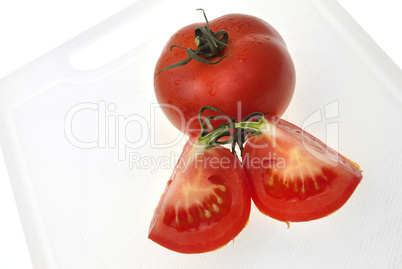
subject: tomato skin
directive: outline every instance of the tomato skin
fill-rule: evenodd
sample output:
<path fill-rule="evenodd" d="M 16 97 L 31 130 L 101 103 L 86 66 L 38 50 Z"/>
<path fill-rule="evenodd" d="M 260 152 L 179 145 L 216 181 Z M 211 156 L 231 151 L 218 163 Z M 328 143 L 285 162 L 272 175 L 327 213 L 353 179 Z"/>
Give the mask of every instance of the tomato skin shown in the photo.
<path fill-rule="evenodd" d="M 243 164 L 250 183 L 252 199 L 259 210 L 266 215 L 281 221 L 290 222 L 308 221 L 325 217 L 342 207 L 350 197 L 362 179 L 362 175 L 358 166 L 327 146 L 316 138 L 298 127 L 276 117 L 266 117 L 271 124 L 271 134 L 256 135 L 247 141 L 242 155 L 246 159 Z M 258 160 L 264 159 L 270 162 L 271 166 L 258 166 Z M 315 150 L 318 155 L 314 156 L 305 149 Z M 289 177 L 292 173 L 293 179 L 285 179 L 285 174 Z M 304 186 L 300 179 L 302 176 L 305 180 Z M 281 159 L 286 165 L 280 164 Z M 292 153 L 297 157 L 292 159 Z M 305 190 L 303 194 L 301 187 Z M 291 164 L 297 160 L 296 164 Z"/>
<path fill-rule="evenodd" d="M 214 250 L 225 245 L 241 232 L 248 220 L 251 206 L 250 192 L 246 176 L 240 162 L 228 149 L 218 146 L 198 151 L 194 149 L 194 138 L 190 138 L 183 149 L 182 155 L 167 185 L 153 216 L 149 231 L 149 238 L 155 242 L 171 250 L 182 253 L 200 253 Z M 210 164 L 201 162 L 200 160 L 211 160 Z M 196 158 L 195 151 L 199 154 Z M 193 201 L 186 204 L 188 200 Z M 202 166 L 197 167 L 197 163 Z"/>
<path fill-rule="evenodd" d="M 239 14 L 229 14 L 208 22 L 212 31 L 225 30 L 229 35 L 229 40 L 222 53 L 210 61 L 215 61 L 224 55 L 231 54 L 232 58 L 227 57 L 215 65 L 209 65 L 192 60 L 186 65 L 165 70 L 154 77 L 154 85 L 156 97 L 165 114 L 175 127 L 187 134 L 200 132 L 197 117 L 199 110 L 206 105 L 218 108 L 239 121 L 244 117 L 255 111 L 271 112 L 272 114 L 280 116 L 285 112 L 293 95 L 295 84 L 295 71 L 293 62 L 283 39 L 277 31 L 266 22 L 254 16 Z M 166 44 L 155 66 L 155 73 L 167 66 L 187 58 L 184 49 L 176 48 L 169 49 L 172 44 L 194 49 L 198 48 L 194 42 L 194 29 L 200 25 L 207 25 L 203 23 L 197 23 L 185 27 L 176 32 Z"/>

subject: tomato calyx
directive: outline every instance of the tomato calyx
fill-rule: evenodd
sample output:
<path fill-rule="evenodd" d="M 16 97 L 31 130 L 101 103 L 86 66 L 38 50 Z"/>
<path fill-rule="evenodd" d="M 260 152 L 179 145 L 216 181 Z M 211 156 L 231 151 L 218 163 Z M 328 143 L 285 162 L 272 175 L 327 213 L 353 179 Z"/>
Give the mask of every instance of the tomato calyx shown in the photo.
<path fill-rule="evenodd" d="M 246 140 L 252 136 L 257 135 L 262 133 L 262 129 L 264 129 L 267 122 L 264 116 L 270 112 L 264 113 L 256 112 L 252 113 L 244 118 L 239 122 L 229 116 L 222 111 L 212 106 L 205 106 L 199 110 L 198 117 L 201 129 L 201 134 L 199 135 L 198 142 L 207 148 L 219 145 L 226 145 L 230 144 L 232 153 L 235 154 L 236 144 L 240 151 L 240 155 L 242 155 Z M 201 115 L 207 110 L 219 113 L 221 115 L 211 115 L 204 118 Z M 212 122 L 218 120 L 223 120 L 226 121 L 214 129 Z"/>
<path fill-rule="evenodd" d="M 198 143 L 203 145 L 207 148 L 212 147 L 218 145 L 233 144 L 233 131 L 235 120 L 220 110 L 211 106 L 205 106 L 200 109 L 198 116 L 201 132 L 198 138 Z M 207 110 L 211 110 L 211 111 L 219 113 L 221 115 L 211 115 L 203 118 L 202 113 Z M 223 120 L 226 121 L 215 128 L 211 122 L 216 120 Z"/>
<path fill-rule="evenodd" d="M 255 112 L 250 114 L 244 118 L 240 122 L 236 122 L 235 125 L 236 131 L 234 135 L 235 139 L 234 143 L 232 146 L 233 149 L 237 143 L 239 148 L 242 156 L 243 154 L 244 145 L 247 139 L 251 137 L 263 133 L 261 131 L 267 122 L 264 117 L 266 115 L 271 112 L 263 113 L 259 112 Z"/>
<path fill-rule="evenodd" d="M 225 46 L 229 47 L 227 44 L 229 36 L 225 30 L 220 30 L 215 33 L 209 29 L 209 22 L 207 18 L 204 10 L 200 8 L 196 10 L 202 10 L 207 26 L 199 26 L 194 30 L 195 35 L 195 39 L 194 41 L 198 48 L 195 50 L 177 45 L 172 45 L 169 49 L 170 51 L 174 48 L 186 49 L 186 55 L 189 57 L 166 67 L 157 72 L 156 75 L 160 74 L 162 71 L 180 66 L 186 65 L 188 63 L 192 60 L 196 60 L 197 61 L 205 64 L 212 65 L 219 63 L 223 59 L 227 57 L 233 57 L 230 55 L 225 55 L 220 58 L 215 62 L 207 60 L 214 58 L 219 55 L 224 50 Z"/>

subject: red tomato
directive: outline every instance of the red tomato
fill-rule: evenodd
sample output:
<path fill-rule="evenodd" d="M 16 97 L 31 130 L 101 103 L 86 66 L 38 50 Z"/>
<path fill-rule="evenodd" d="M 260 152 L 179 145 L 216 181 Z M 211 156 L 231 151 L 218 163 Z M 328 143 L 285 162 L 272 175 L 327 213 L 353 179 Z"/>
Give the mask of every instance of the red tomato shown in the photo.
<path fill-rule="evenodd" d="M 276 117 L 265 117 L 270 121 L 261 128 L 266 130 L 261 134 L 250 137 L 247 141 L 243 153 L 243 164 L 250 183 L 252 200 L 261 212 L 275 219 L 287 222 L 308 221 L 326 216 L 340 208 L 350 197 L 363 177 L 358 166 L 328 147 L 316 138 L 298 127 Z"/>
<path fill-rule="evenodd" d="M 293 95 L 295 84 L 295 71 L 293 62 L 283 39 L 279 33 L 268 23 L 254 16 L 239 14 L 231 14 L 220 17 L 209 22 L 210 30 L 214 32 L 225 30 L 228 34 L 227 46 L 223 46 L 223 50 L 217 55 L 207 61 L 214 62 L 226 55 L 230 55 L 214 65 L 210 65 L 193 60 L 185 65 L 165 70 L 154 76 L 154 84 L 156 97 L 168 119 L 180 130 L 186 133 L 199 132 L 199 127 L 197 115 L 201 107 L 208 105 L 218 108 L 240 121 L 243 117 L 255 111 L 269 112 L 275 115 L 282 115 L 287 108 Z M 200 23 L 186 26 L 175 33 L 166 44 L 156 64 L 155 73 L 175 63 L 188 58 L 185 49 L 174 47 L 169 49 L 172 45 L 176 45 L 197 50 L 194 31 L 198 25 L 207 25 Z"/>
<path fill-rule="evenodd" d="M 246 176 L 240 162 L 228 149 L 218 146 L 207 148 L 197 143 L 193 147 L 195 138 L 190 138 L 186 145 L 156 209 L 149 229 L 149 238 L 159 244 L 169 249 L 183 253 L 199 253 L 214 250 L 226 244 L 236 236 L 245 226 L 248 220 L 251 206 L 251 200 Z"/>

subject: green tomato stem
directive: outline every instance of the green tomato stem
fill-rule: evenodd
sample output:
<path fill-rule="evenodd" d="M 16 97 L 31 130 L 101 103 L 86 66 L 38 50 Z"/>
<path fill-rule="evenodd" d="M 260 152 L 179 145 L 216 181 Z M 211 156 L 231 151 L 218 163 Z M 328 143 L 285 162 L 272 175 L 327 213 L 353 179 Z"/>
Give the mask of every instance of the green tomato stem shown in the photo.
<path fill-rule="evenodd" d="M 233 154 L 235 154 L 235 147 L 238 145 L 242 155 L 244 142 L 252 136 L 261 134 L 266 126 L 269 122 L 264 118 L 265 114 L 261 113 L 252 113 L 239 122 L 236 122 L 235 119 L 231 118 L 223 112 L 216 108 L 210 106 L 206 106 L 199 110 L 199 116 L 198 114 L 201 129 L 201 133 L 198 139 L 198 143 L 203 145 L 207 148 L 219 145 L 231 144 Z M 202 120 L 202 113 L 206 110 L 211 110 L 220 113 L 220 116 L 209 116 Z M 227 122 L 215 128 L 213 126 L 209 121 L 213 119 L 225 119 Z"/>
<path fill-rule="evenodd" d="M 220 30 L 215 33 L 209 29 L 209 22 L 203 9 L 197 9 L 202 11 L 207 24 L 206 26 L 198 26 L 195 30 L 195 39 L 194 41 L 198 48 L 195 50 L 176 45 L 172 45 L 169 49 L 172 50 L 172 48 L 180 48 L 186 50 L 186 54 L 189 58 L 184 59 L 177 62 L 162 69 L 155 74 L 156 75 L 160 74 L 162 71 L 180 66 L 185 65 L 192 60 L 192 59 L 205 64 L 212 65 L 219 63 L 223 59 L 227 57 L 233 57 L 230 55 L 225 55 L 220 58 L 216 61 L 207 61 L 219 55 L 224 50 L 225 46 L 229 47 L 227 44 L 229 36 L 225 30 Z"/>

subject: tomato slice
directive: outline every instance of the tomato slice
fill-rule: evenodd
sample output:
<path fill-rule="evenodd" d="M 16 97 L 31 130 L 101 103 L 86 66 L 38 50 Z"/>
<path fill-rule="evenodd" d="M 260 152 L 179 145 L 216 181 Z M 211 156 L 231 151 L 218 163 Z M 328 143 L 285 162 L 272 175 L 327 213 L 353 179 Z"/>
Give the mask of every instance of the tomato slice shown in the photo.
<path fill-rule="evenodd" d="M 226 148 L 219 146 L 209 148 L 196 142 L 196 138 L 190 138 L 186 144 L 179 160 L 156 209 L 149 230 L 149 238 L 159 244 L 171 250 L 183 253 L 199 253 L 214 250 L 226 244 L 236 236 L 245 226 L 249 218 L 251 203 L 250 192 L 246 175 L 240 161 Z"/>
<path fill-rule="evenodd" d="M 253 136 L 248 139 L 243 150 L 243 165 L 250 183 L 251 195 L 255 204 L 261 212 L 275 219 L 287 222 L 307 221 L 320 218 L 328 215 L 340 208 L 347 201 L 354 191 L 362 178 L 361 170 L 357 165 L 341 155 L 310 134 L 290 123 L 274 116 L 265 117 L 264 126 L 261 127 L 262 134 Z"/>

